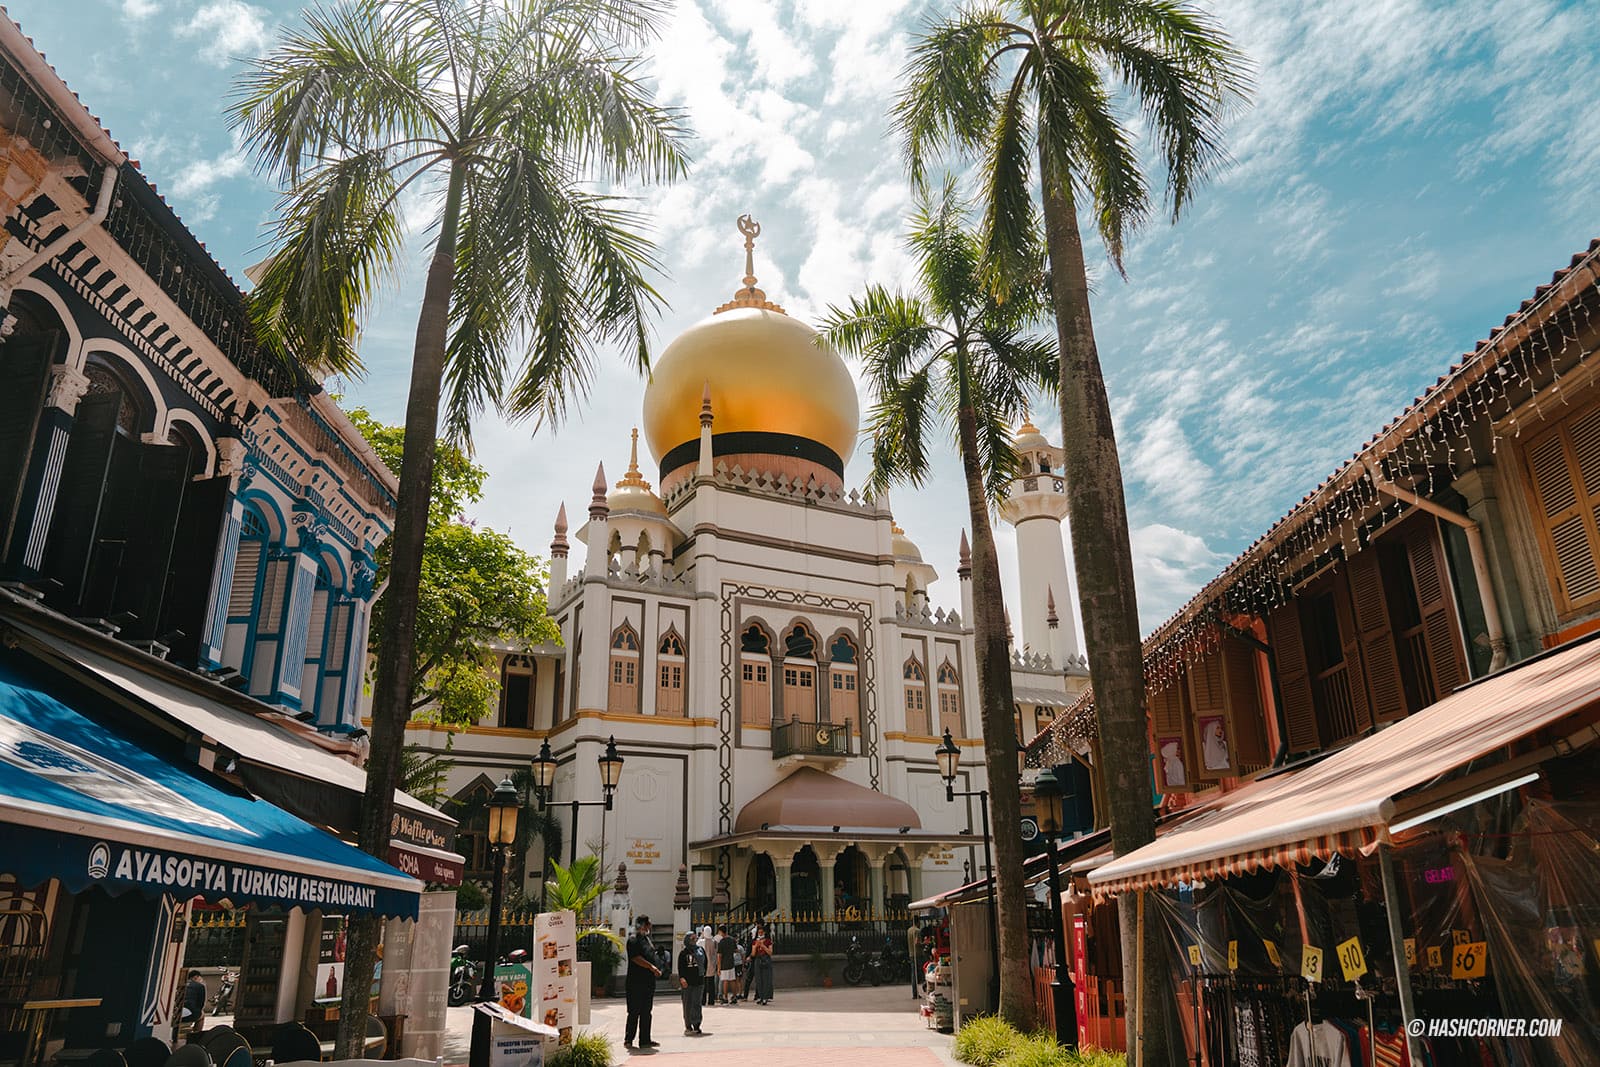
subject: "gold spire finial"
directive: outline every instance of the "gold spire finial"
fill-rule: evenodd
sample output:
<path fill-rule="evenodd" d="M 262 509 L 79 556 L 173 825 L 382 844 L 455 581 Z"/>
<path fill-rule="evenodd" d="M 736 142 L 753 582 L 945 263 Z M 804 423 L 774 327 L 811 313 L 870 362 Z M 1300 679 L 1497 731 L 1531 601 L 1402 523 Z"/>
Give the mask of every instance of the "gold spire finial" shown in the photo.
<path fill-rule="evenodd" d="M 616 488 L 634 487 L 649 490 L 651 485 L 643 479 L 638 467 L 637 456 L 638 429 L 634 427 L 631 432 L 631 445 L 629 466 L 622 479 L 616 484 Z"/>
<path fill-rule="evenodd" d="M 745 264 L 744 287 L 736 292 L 732 300 L 716 308 L 714 314 L 739 307 L 754 307 L 784 313 L 784 308 L 767 300 L 765 292 L 756 287 L 753 258 L 754 239 L 761 234 L 761 225 L 748 213 L 738 217 L 736 224 L 738 230 L 744 236 Z"/>
<path fill-rule="evenodd" d="M 1029 434 L 1036 434 L 1040 432 L 1036 426 L 1031 422 L 1030 404 L 1024 398 L 1023 405 L 1023 417 L 1022 424 L 1018 430 L 1018 436 Z"/>

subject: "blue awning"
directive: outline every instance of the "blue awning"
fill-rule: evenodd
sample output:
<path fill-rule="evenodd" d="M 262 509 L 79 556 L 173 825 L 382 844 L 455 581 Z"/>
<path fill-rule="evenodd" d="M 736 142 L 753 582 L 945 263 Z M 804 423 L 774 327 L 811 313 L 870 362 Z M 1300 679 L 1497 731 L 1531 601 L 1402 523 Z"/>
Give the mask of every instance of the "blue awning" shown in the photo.
<path fill-rule="evenodd" d="M 207 780 L 205 771 L 173 761 L 64 703 L 14 658 L 0 655 L 0 870 L 27 886 L 58 878 L 73 893 L 97 885 L 115 894 L 132 889 L 146 894 L 355 913 L 416 917 L 421 883 L 277 807 Z"/>

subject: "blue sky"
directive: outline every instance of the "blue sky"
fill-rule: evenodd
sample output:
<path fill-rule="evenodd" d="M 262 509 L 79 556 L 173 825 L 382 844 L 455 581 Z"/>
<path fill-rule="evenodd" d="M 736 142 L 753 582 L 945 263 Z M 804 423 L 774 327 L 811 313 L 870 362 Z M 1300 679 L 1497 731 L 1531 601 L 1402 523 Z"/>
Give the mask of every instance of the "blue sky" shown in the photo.
<path fill-rule="evenodd" d="M 1164 618 L 1600 230 L 1600 53 L 1593 48 L 1600 2 L 1380 0 L 1285 5 L 1281 0 L 1215 0 L 1209 4 L 1256 66 L 1256 99 L 1229 131 L 1234 160 L 1176 227 L 1155 221 L 1130 246 L 1125 282 L 1096 261 L 1095 317 L 1127 476 L 1142 616 L 1147 630 Z M 884 116 L 909 39 L 930 5 L 903 0 L 680 0 L 652 59 L 663 98 L 689 108 L 696 164 L 684 182 L 646 194 L 669 275 L 660 285 L 671 306 L 657 324 L 660 345 L 730 295 L 743 269 L 735 216 L 750 211 L 764 224 L 756 270 L 771 297 L 807 319 L 871 280 L 900 280 L 906 267 L 897 239 L 909 201 Z M 241 55 L 258 54 L 302 5 L 238 0 L 13 0 L 5 6 L 235 278 L 254 260 L 275 193 L 237 153 L 220 112 Z M 580 513 L 598 459 L 620 477 L 644 383 L 612 360 L 582 411 L 556 431 L 484 419 L 476 443 L 492 477 L 477 516 L 542 554 L 560 501 Z M 420 274 L 412 269 L 374 314 L 363 337 L 368 376 L 332 386 L 392 421 L 400 421 Z M 946 578 L 933 587 L 935 602 L 955 604 L 955 552 L 962 516 L 942 503 L 961 491 L 953 459 L 946 456 L 930 491 L 894 495 L 896 516 Z M 1016 560 L 1003 533 L 1002 564 L 1014 585 Z M 1055 417 L 1041 411 L 1040 426 L 1058 439 Z M 849 477 L 865 477 L 859 454 Z"/>

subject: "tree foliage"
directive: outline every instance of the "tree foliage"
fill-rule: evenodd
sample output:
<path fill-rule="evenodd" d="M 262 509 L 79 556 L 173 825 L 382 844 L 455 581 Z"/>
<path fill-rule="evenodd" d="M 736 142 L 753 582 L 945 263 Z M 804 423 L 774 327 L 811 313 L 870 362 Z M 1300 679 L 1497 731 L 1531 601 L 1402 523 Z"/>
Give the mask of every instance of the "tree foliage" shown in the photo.
<path fill-rule="evenodd" d="M 480 499 L 487 473 L 460 446 L 441 443 L 433 473 L 434 495 L 425 542 L 416 627 L 417 668 L 414 674 L 411 709 L 419 717 L 453 726 L 474 725 L 495 706 L 499 683 L 494 645 L 522 648 L 560 640 L 559 630 L 546 613 L 546 572 L 541 560 L 521 550 L 508 536 L 470 521 L 463 512 Z M 378 422 L 365 409 L 355 408 L 348 415 L 386 463 L 398 463 L 403 450 L 404 430 Z M 381 589 L 389 574 L 387 544 L 379 549 L 378 578 Z M 374 606 L 374 632 L 381 632 L 387 596 L 380 596 Z"/>

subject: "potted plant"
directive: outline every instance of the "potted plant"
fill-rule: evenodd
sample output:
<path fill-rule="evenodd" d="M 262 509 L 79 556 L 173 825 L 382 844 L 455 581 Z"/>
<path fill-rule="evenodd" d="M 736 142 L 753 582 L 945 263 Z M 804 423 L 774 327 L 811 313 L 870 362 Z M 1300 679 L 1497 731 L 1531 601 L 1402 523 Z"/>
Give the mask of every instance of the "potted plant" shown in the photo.
<path fill-rule="evenodd" d="M 578 960 L 590 962 L 590 978 L 594 997 L 604 997 L 623 958 L 624 942 L 603 925 L 582 925 L 582 918 L 604 890 L 598 858 L 591 855 L 580 858 L 568 868 L 555 861 L 550 864 L 554 877 L 545 883 L 545 907 L 551 911 L 571 910 L 581 920 L 576 935 Z"/>
<path fill-rule="evenodd" d="M 819 982 L 825 988 L 831 988 L 833 984 L 831 974 L 833 962 L 820 949 L 811 953 L 810 961 Z"/>
<path fill-rule="evenodd" d="M 615 936 L 610 931 L 599 928 L 583 932 L 577 943 L 578 959 L 588 961 L 590 965 L 590 979 L 593 996 L 600 998 L 608 994 L 612 980 L 622 961 L 622 952 L 619 948 Z"/>

